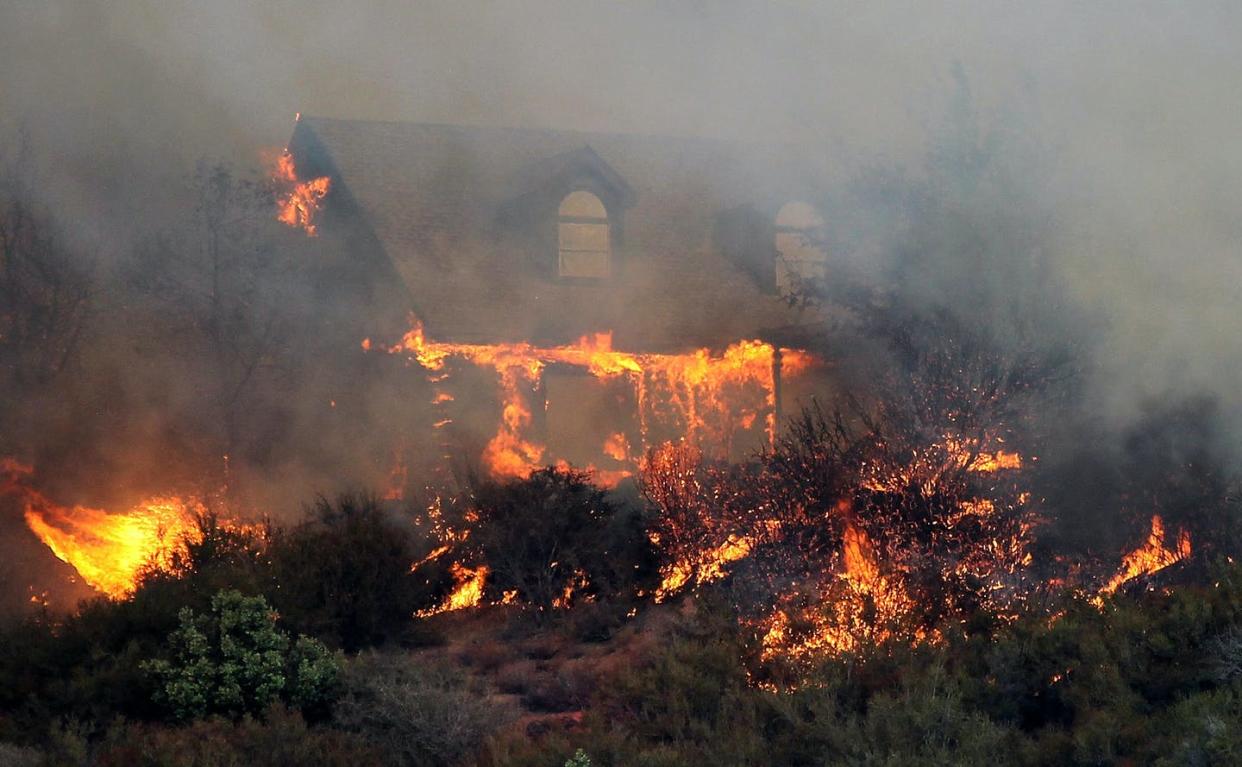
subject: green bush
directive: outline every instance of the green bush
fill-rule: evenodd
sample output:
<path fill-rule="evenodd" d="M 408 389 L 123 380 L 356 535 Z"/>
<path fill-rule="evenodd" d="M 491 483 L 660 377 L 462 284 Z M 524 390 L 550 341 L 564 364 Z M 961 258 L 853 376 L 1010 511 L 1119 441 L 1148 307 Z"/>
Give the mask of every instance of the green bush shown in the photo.
<path fill-rule="evenodd" d="M 590 758 L 583 749 L 577 749 L 573 756 L 565 762 L 564 767 L 592 767 L 592 762 Z"/>
<path fill-rule="evenodd" d="M 168 658 L 153 659 L 143 666 L 159 682 L 155 699 L 177 719 L 188 720 L 215 713 L 235 718 L 244 714 L 257 715 L 279 700 L 300 709 L 323 710 L 334 696 L 339 668 L 337 661 L 319 641 L 303 636 L 293 642 L 276 627 L 276 617 L 263 597 L 247 597 L 235 591 L 222 591 L 213 597 L 210 614 L 198 615 L 188 607 L 180 613 L 180 627 L 168 637 Z"/>
<path fill-rule="evenodd" d="M 532 473 L 528 479 L 482 485 L 476 492 L 475 505 L 479 518 L 470 538 L 491 570 L 489 585 L 496 595 L 515 590 L 520 600 L 534 607 L 536 615 L 546 614 L 569 590 L 577 600 L 587 596 L 598 598 L 629 596 L 637 584 L 654 574 L 654 559 L 637 508 L 616 506 L 590 480 L 590 476 L 579 471 L 550 468 Z"/>
<path fill-rule="evenodd" d="M 309 512 L 309 519 L 294 528 L 273 533 L 270 555 L 279 589 L 270 596 L 287 625 L 351 652 L 382 643 L 406 630 L 415 611 L 432 605 L 434 594 L 410 570 L 411 563 L 420 558 L 409 531 L 388 517 L 372 497 L 346 494 L 333 503 L 321 498 Z"/>

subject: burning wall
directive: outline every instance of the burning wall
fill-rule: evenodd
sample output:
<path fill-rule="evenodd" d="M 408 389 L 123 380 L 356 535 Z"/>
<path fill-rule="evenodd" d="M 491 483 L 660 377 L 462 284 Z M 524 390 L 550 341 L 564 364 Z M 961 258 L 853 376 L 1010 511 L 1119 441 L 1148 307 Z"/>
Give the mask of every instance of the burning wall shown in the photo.
<path fill-rule="evenodd" d="M 466 364 L 494 373 L 501 408 L 499 422 L 482 451 L 481 462 L 496 477 L 521 477 L 542 466 L 568 462 L 564 451 L 568 442 L 579 442 L 575 457 L 592 459 L 587 464 L 606 485 L 630 475 L 647 448 L 671 440 L 687 440 L 722 458 L 739 458 L 774 440 L 777 427 L 778 390 L 783 379 L 805 373 L 814 363 L 810 355 L 755 340 L 741 340 L 716 353 L 704 348 L 681 354 L 628 353 L 613 348 L 611 332 L 582 337 L 575 344 L 546 348 L 525 344 L 459 344 L 430 340 L 421 322 L 412 317 L 410 330 L 386 352 L 403 355 L 423 368 L 432 387 L 432 405 L 439 414 L 434 423 L 436 430 L 452 427 L 456 402 L 452 377 Z M 596 424 L 595 429 L 568 426 L 584 417 Z M 559 444 L 547 445 L 545 435 L 560 434 Z M 566 413 L 569 408 L 586 411 L 583 417 Z M 374 348 L 370 339 L 363 340 L 363 349 Z M 594 440 L 594 449 L 583 449 L 582 444 Z"/>

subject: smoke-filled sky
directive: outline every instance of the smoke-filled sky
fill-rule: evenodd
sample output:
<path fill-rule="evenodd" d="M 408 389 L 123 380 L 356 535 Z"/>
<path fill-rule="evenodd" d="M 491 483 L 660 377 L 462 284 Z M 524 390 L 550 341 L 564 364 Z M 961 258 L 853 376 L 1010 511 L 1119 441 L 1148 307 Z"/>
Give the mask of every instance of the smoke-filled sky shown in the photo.
<path fill-rule="evenodd" d="M 0 122 L 27 126 L 49 174 L 45 188 L 85 241 L 124 240 L 115 220 L 158 207 L 164 183 L 203 154 L 250 162 L 258 148 L 285 142 L 296 111 L 325 116 L 535 126 L 787 141 L 823 146 L 846 167 L 876 161 L 919 164 L 927 137 L 950 92 L 952 64 L 962 63 L 983 120 L 1009 121 L 1050 149 L 1051 173 L 1042 193 L 1054 195 L 1066 246 L 1056 257 L 1073 287 L 1111 321 L 1100 365 L 1119 415 L 1147 395 L 1205 388 L 1242 404 L 1242 246 L 1242 6 L 1235 2 L 1080 2 L 998 3 L 985 0 L 873 3 L 444 2 L 285 0 L 117 0 L 107 3 L 7 0 L 0 9 Z"/>

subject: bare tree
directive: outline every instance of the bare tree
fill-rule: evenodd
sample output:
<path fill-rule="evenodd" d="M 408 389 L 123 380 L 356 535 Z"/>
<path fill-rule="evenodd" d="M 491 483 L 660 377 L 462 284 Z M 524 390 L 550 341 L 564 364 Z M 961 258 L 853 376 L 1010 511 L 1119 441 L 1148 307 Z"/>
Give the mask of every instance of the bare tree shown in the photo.
<path fill-rule="evenodd" d="M 293 325 L 285 294 L 289 266 L 274 233 L 271 190 L 258 181 L 238 177 L 227 165 L 200 163 L 193 178 L 194 216 L 184 225 L 150 239 L 141 249 L 130 271 L 130 282 L 151 300 L 161 322 L 157 342 L 172 345 L 175 355 L 187 357 L 186 371 L 202 379 L 191 384 L 209 413 L 211 446 L 225 466 L 252 435 L 249 422 L 266 386 L 279 381 L 287 368 L 287 351 Z"/>
<path fill-rule="evenodd" d="M 68 246 L 51 211 L 35 201 L 35 174 L 26 140 L 21 139 L 17 151 L 0 166 L 0 366 L 11 398 L 32 387 L 46 386 L 67 368 L 78 349 L 91 307 L 93 293 L 91 261 Z"/>

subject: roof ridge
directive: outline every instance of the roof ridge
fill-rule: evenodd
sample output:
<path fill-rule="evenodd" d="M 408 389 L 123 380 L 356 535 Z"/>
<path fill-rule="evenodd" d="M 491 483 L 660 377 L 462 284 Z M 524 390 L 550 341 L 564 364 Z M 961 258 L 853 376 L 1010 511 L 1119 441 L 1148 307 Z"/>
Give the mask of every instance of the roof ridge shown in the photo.
<path fill-rule="evenodd" d="M 334 117 L 300 113 L 299 122 L 330 123 L 350 125 L 401 126 L 405 127 L 485 132 L 556 135 L 566 137 L 580 137 L 584 140 L 593 137 L 613 139 L 666 140 L 694 143 L 712 143 L 727 147 L 776 147 L 785 146 L 785 142 L 768 142 L 701 135 L 612 131 L 595 131 L 565 128 L 542 127 L 526 125 L 488 125 L 476 123 L 455 123 L 432 121 Z"/>

